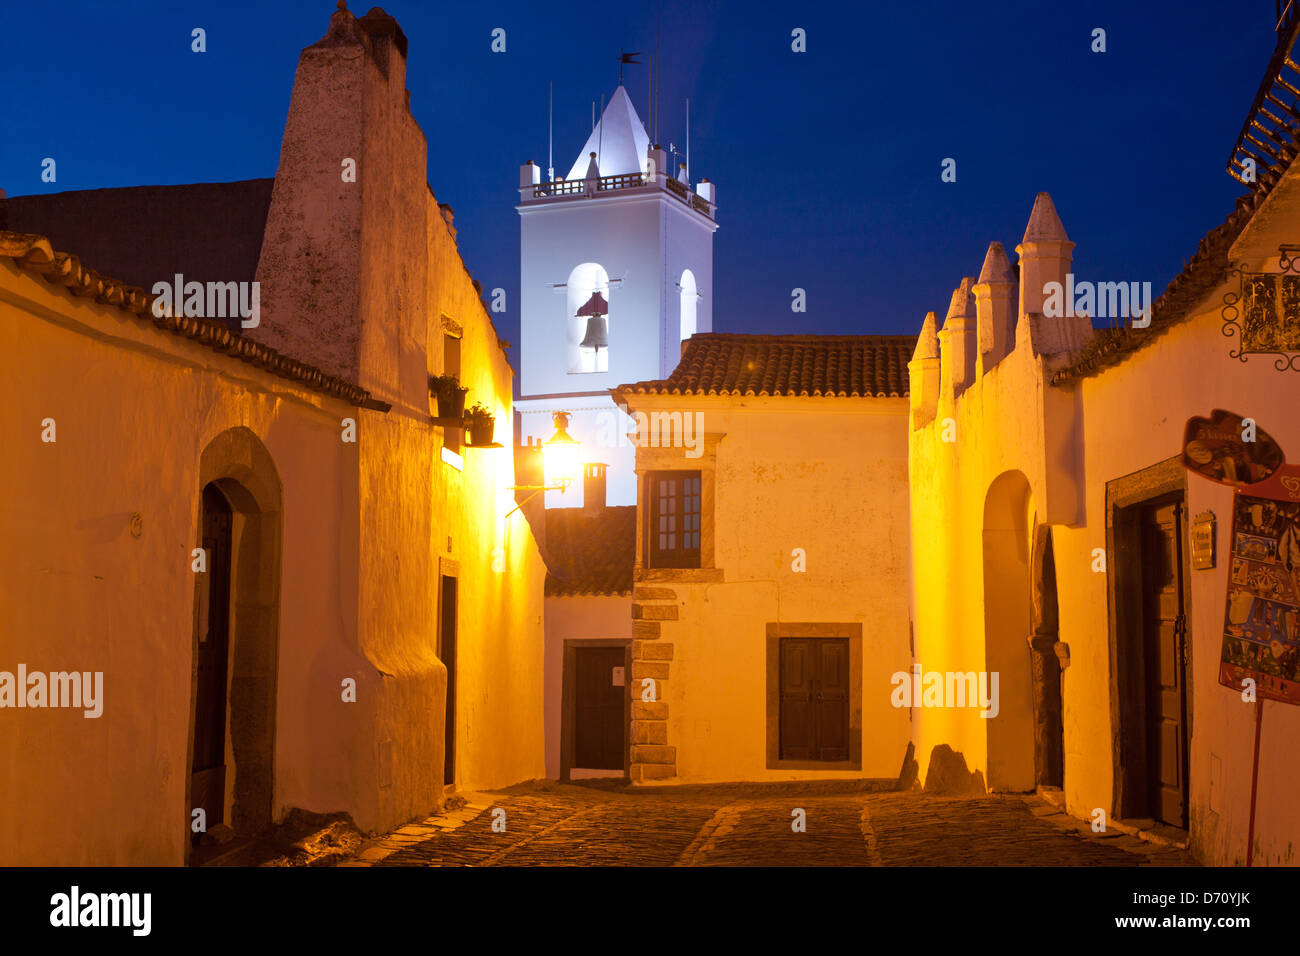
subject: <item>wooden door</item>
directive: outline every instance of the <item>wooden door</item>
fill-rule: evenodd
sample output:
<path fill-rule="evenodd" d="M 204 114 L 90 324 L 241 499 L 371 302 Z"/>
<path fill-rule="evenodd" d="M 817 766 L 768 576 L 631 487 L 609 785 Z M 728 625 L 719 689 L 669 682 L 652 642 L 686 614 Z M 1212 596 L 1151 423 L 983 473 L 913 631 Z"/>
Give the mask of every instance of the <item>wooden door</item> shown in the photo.
<path fill-rule="evenodd" d="M 1184 506 L 1179 501 L 1148 508 L 1143 515 L 1142 593 L 1148 789 L 1151 814 L 1160 821 L 1186 829 L 1188 785 L 1187 695 L 1188 648 L 1184 602 Z"/>
<path fill-rule="evenodd" d="M 826 761 L 849 760 L 849 641 L 844 638 L 783 638 L 780 642 L 780 671 L 779 759 Z"/>
<path fill-rule="evenodd" d="M 455 784 L 456 730 L 456 706 L 457 684 L 456 680 L 458 579 L 453 576 L 442 576 L 441 581 L 439 641 L 439 656 L 447 670 L 445 721 L 444 785 Z"/>
<path fill-rule="evenodd" d="M 625 735 L 624 706 L 625 681 L 618 678 L 625 668 L 625 647 L 579 647 L 574 650 L 574 697 L 575 713 L 573 766 L 584 769 L 600 769 L 621 770 L 624 766 Z"/>
<path fill-rule="evenodd" d="M 849 759 L 849 651 L 847 639 L 817 639 L 814 648 L 817 666 L 815 676 L 814 702 L 817 718 L 817 759 L 824 761 L 845 761 Z"/>
<path fill-rule="evenodd" d="M 192 808 L 203 808 L 208 829 L 224 821 L 225 783 L 226 717 L 228 693 L 229 621 L 232 532 L 232 511 L 223 494 L 212 484 L 203 490 L 202 547 L 206 553 L 207 570 L 197 580 L 196 626 L 198 630 L 191 800 Z M 202 833 L 192 833 L 192 841 L 197 844 Z"/>

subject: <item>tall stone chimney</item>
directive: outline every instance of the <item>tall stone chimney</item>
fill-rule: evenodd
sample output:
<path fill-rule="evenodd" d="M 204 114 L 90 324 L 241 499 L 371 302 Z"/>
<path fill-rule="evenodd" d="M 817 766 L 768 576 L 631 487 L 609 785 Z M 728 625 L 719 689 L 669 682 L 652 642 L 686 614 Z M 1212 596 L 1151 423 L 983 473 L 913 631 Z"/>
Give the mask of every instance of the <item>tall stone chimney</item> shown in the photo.
<path fill-rule="evenodd" d="M 262 322 L 246 335 L 368 389 L 380 400 L 427 408 L 426 340 L 428 191 L 426 141 L 410 113 L 405 86 L 407 39 L 394 19 L 377 7 L 357 20 L 341 0 L 324 37 L 300 53 L 256 277 L 261 287 Z"/>
<path fill-rule="evenodd" d="M 976 377 L 981 377 L 1010 352 L 1014 345 L 1017 314 L 1018 289 L 1010 262 L 1001 243 L 991 242 L 978 281 L 973 287 L 978 323 L 978 351 Z"/>

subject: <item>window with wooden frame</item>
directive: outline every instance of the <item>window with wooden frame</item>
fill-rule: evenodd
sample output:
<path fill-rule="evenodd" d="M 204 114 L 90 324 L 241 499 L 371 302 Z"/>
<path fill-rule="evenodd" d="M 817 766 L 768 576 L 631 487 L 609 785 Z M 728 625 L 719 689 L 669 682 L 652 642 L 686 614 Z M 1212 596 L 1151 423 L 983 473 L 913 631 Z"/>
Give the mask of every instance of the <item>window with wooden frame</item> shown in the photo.
<path fill-rule="evenodd" d="M 701 471 L 651 471 L 647 477 L 646 513 L 647 521 L 645 532 L 647 568 L 701 568 Z"/>

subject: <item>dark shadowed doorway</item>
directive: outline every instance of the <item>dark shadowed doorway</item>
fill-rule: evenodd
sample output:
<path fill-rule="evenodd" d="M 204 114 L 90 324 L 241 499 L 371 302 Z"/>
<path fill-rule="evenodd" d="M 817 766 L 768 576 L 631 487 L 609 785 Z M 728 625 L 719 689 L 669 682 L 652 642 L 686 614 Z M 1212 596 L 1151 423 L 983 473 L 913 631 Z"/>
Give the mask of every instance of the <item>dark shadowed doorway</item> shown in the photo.
<path fill-rule="evenodd" d="M 457 663 L 457 622 L 458 578 L 444 574 L 441 578 L 441 612 L 439 634 L 439 656 L 447 669 L 447 681 L 445 719 L 444 785 L 454 785 L 456 777 L 456 707 L 457 685 L 456 677 Z"/>
<path fill-rule="evenodd" d="M 201 543 L 207 570 L 197 576 L 196 628 L 197 641 L 193 752 L 191 787 L 192 808 L 203 810 L 205 830 L 192 833 L 192 844 L 198 845 L 204 831 L 225 822 L 226 761 L 230 604 L 230 584 L 233 512 L 225 497 L 215 485 L 209 484 L 203 489 Z"/>

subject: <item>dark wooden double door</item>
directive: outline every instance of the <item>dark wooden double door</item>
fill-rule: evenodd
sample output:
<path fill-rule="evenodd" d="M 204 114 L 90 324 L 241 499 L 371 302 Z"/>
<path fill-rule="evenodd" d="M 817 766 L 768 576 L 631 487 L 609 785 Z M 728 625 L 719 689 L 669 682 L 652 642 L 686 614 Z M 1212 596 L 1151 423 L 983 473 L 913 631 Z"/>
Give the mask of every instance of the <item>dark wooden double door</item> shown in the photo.
<path fill-rule="evenodd" d="M 1147 788 L 1151 816 L 1171 825 L 1186 828 L 1188 820 L 1188 770 L 1189 644 L 1185 614 L 1186 526 L 1185 505 L 1179 500 L 1147 506 L 1141 513 L 1141 588 Z"/>
<path fill-rule="evenodd" d="M 849 642 L 847 638 L 781 638 L 780 643 L 779 757 L 784 760 L 845 761 L 850 757 L 849 736 L 850 667 Z"/>

